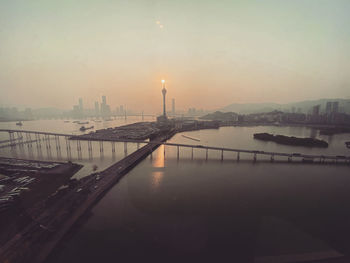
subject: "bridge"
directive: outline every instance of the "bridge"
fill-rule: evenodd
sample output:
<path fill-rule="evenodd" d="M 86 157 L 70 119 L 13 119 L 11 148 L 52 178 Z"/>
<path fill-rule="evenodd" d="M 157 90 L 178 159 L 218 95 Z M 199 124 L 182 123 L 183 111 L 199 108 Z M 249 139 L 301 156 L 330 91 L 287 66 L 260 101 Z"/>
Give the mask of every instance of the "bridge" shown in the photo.
<path fill-rule="evenodd" d="M 233 152 L 237 154 L 236 158 L 239 160 L 242 153 L 251 155 L 254 161 L 257 161 L 257 156 L 264 155 L 270 156 L 272 162 L 275 156 L 286 158 L 291 162 L 293 158 L 301 160 L 305 159 L 310 160 L 318 159 L 322 163 L 328 160 L 335 164 L 350 164 L 350 156 L 335 156 L 311 155 L 295 153 L 270 152 L 198 145 L 194 145 L 165 142 L 174 134 L 168 134 L 164 137 L 158 137 L 155 141 L 133 140 L 100 140 L 87 138 L 85 141 L 71 134 L 32 131 L 24 130 L 12 130 L 0 129 L 0 132 L 8 132 L 11 140 L 6 140 L 0 141 L 0 143 L 9 143 L 9 147 L 23 147 L 27 144 L 28 150 L 31 149 L 33 143 L 37 143 L 37 147 L 41 148 L 41 142 L 43 141 L 49 153 L 50 146 L 50 142 L 53 138 L 56 143 L 56 149 L 60 152 L 60 138 L 64 138 L 68 144 L 66 149 L 68 158 L 69 158 L 70 149 L 69 142 L 74 139 L 77 143 L 77 151 L 81 153 L 81 147 L 80 143 L 84 141 L 88 143 L 88 150 L 92 152 L 91 141 L 100 141 L 100 145 L 107 141 L 113 144 L 116 142 L 124 142 L 124 145 L 129 142 L 141 144 L 145 145 L 103 171 L 89 175 L 86 180 L 81 180 L 78 184 L 68 191 L 53 204 L 50 209 L 41 213 L 22 230 L 5 244 L 0 250 L 0 262 L 10 258 L 10 262 L 28 261 L 28 256 L 34 248 L 41 247 L 41 253 L 34 258 L 30 258 L 29 261 L 34 262 L 43 262 L 58 243 L 77 221 L 80 218 L 114 185 L 130 170 L 150 154 L 161 145 L 177 148 L 177 158 L 179 159 L 181 149 L 186 148 L 192 149 L 191 155 L 194 159 L 193 149 L 204 150 L 206 154 L 206 160 L 208 160 L 208 151 L 215 151 L 221 153 L 221 160 L 224 160 L 224 152 Z M 87 195 L 83 199 L 81 195 L 83 193 Z M 54 229 L 54 231 L 48 231 L 48 229 Z M 34 141 L 31 137 L 35 137 Z"/>
<path fill-rule="evenodd" d="M 66 149 L 68 159 L 71 159 L 72 149 L 70 141 L 76 141 L 76 148 L 78 156 L 78 160 L 82 158 L 82 149 L 81 144 L 83 141 L 87 142 L 88 148 L 89 158 L 92 158 L 92 141 L 99 141 L 99 150 L 101 154 L 104 152 L 104 142 L 111 142 L 112 155 L 116 151 L 115 142 L 124 142 L 124 153 L 127 157 L 127 143 L 137 143 L 137 149 L 139 149 L 140 144 L 161 145 L 172 147 L 176 147 L 177 151 L 177 159 L 180 159 L 180 150 L 183 148 L 191 148 L 191 159 L 194 160 L 194 149 L 205 150 L 205 160 L 208 160 L 209 156 L 209 151 L 221 152 L 221 161 L 224 161 L 224 153 L 231 152 L 237 153 L 235 158 L 238 162 L 241 158 L 241 154 L 247 154 L 251 155 L 254 162 L 258 160 L 258 156 L 268 156 L 271 162 L 274 162 L 276 157 L 282 157 L 291 162 L 295 160 L 306 162 L 312 162 L 327 163 L 331 162 L 336 163 L 350 163 L 350 156 L 338 155 L 321 155 L 297 153 L 276 152 L 231 148 L 200 145 L 196 145 L 166 142 L 166 140 L 158 141 L 124 139 L 114 139 L 106 138 L 102 139 L 92 138 L 82 138 L 77 135 L 60 133 L 14 129 L 0 129 L 0 132 L 8 132 L 10 140 L 0 141 L 0 148 L 7 147 L 15 148 L 17 145 L 22 148 L 25 143 L 30 150 L 35 142 L 38 150 L 40 152 L 42 143 L 45 145 L 48 155 L 51 156 L 51 145 L 50 141 L 54 139 L 58 157 L 61 155 L 61 142 L 59 138 L 64 137 Z M 1 145 L 2 142 L 10 142 L 6 145 Z M 164 157 L 166 148 L 164 147 Z M 32 136 L 36 137 L 33 141 Z M 26 141 L 22 140 L 25 136 Z M 152 150 L 150 153 L 152 158 Z"/>

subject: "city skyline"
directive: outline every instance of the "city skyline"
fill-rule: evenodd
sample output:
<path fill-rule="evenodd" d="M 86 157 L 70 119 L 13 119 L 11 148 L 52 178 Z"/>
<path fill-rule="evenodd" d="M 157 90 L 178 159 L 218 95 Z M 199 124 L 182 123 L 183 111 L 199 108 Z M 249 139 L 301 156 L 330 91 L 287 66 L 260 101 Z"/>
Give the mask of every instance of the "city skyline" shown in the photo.
<path fill-rule="evenodd" d="M 239 263 L 314 262 L 342 263 L 350 261 L 350 179 L 350 0 L 131 0 L 1 0 L 0 5 L 0 227 L 0 262 L 17 263 L 97 263 L 181 262 L 190 263 L 235 262 Z"/>
<path fill-rule="evenodd" d="M 173 2 L 169 1 L 148 3 L 140 1 L 136 4 L 119 1 L 83 2 L 55 2 L 3 1 L 0 5 L 0 37 L 2 41 L 0 52 L 3 58 L 0 63 L 0 84 L 2 92 L 0 104 L 6 106 L 15 104 L 28 106 L 68 108 L 81 96 L 88 105 L 93 105 L 95 98 L 104 95 L 109 96 L 111 105 L 126 104 L 135 110 L 153 112 L 158 111 L 159 81 L 166 78 L 169 96 L 177 99 L 177 107 L 186 109 L 191 107 L 213 109 L 233 103 L 270 102 L 286 103 L 323 97 L 334 98 L 349 98 L 349 57 L 350 23 L 347 17 L 350 3 L 346 1 L 291 1 L 283 4 L 278 1 L 269 1 L 262 3 L 258 1 L 234 1 L 223 4 L 211 2 Z"/>

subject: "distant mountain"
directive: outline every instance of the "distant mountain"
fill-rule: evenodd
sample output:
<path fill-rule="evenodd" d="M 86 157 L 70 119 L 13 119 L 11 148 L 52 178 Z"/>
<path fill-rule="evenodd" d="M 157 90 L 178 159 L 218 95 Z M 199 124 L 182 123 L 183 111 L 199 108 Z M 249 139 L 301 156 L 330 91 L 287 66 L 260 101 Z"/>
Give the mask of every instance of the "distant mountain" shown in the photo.
<path fill-rule="evenodd" d="M 313 106 L 317 105 L 321 105 L 320 110 L 321 112 L 325 112 L 326 104 L 329 101 L 339 101 L 339 111 L 344 112 L 350 114 L 350 99 L 320 99 L 318 100 L 311 100 L 292 103 L 285 104 L 269 103 L 259 103 L 241 104 L 235 103 L 219 109 L 219 111 L 226 112 L 234 112 L 242 114 L 246 114 L 264 112 L 270 112 L 276 110 L 287 111 L 291 112 L 294 107 L 295 112 L 299 109 L 304 113 L 308 113 L 312 108 Z"/>

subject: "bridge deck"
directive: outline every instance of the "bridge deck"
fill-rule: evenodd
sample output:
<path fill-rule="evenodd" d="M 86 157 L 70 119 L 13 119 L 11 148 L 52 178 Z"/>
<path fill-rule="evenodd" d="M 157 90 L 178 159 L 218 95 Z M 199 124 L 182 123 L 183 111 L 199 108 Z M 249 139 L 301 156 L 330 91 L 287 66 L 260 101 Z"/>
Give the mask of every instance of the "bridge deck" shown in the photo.
<path fill-rule="evenodd" d="M 208 150 L 213 150 L 229 152 L 246 153 L 258 155 L 280 156 L 289 157 L 300 158 L 323 159 L 328 159 L 337 160 L 341 159 L 350 161 L 350 156 L 336 155 L 320 155 L 297 153 L 273 152 L 264 151 L 256 150 L 240 149 L 221 147 L 210 146 L 173 143 L 158 141 L 133 140 L 129 139 L 109 139 L 107 138 L 102 140 L 102 141 L 121 142 L 139 143 L 152 144 L 160 145 L 161 144 L 168 146 L 182 147 L 191 148 L 203 149 Z M 16 132 L 37 134 L 57 136 L 68 137 L 73 140 L 101 141 L 100 139 L 92 138 L 80 138 L 79 135 L 68 134 L 48 132 L 44 132 L 24 130 L 0 129 L 0 132 L 7 132 L 11 133 Z"/>
<path fill-rule="evenodd" d="M 72 134 L 54 133 L 52 132 L 34 131 L 28 130 L 12 129 L 0 129 L 0 132 L 6 132 L 11 133 L 18 132 L 22 133 L 39 134 L 46 135 L 59 136 L 68 137 L 75 136 Z"/>

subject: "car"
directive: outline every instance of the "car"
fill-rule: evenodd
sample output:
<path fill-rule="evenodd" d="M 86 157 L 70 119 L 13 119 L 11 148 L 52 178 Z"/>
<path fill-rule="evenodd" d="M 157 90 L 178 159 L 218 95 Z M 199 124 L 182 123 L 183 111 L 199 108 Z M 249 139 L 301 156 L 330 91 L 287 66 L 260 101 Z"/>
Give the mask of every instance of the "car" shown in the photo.
<path fill-rule="evenodd" d="M 336 158 L 345 159 L 346 157 L 347 156 L 337 155 Z"/>

